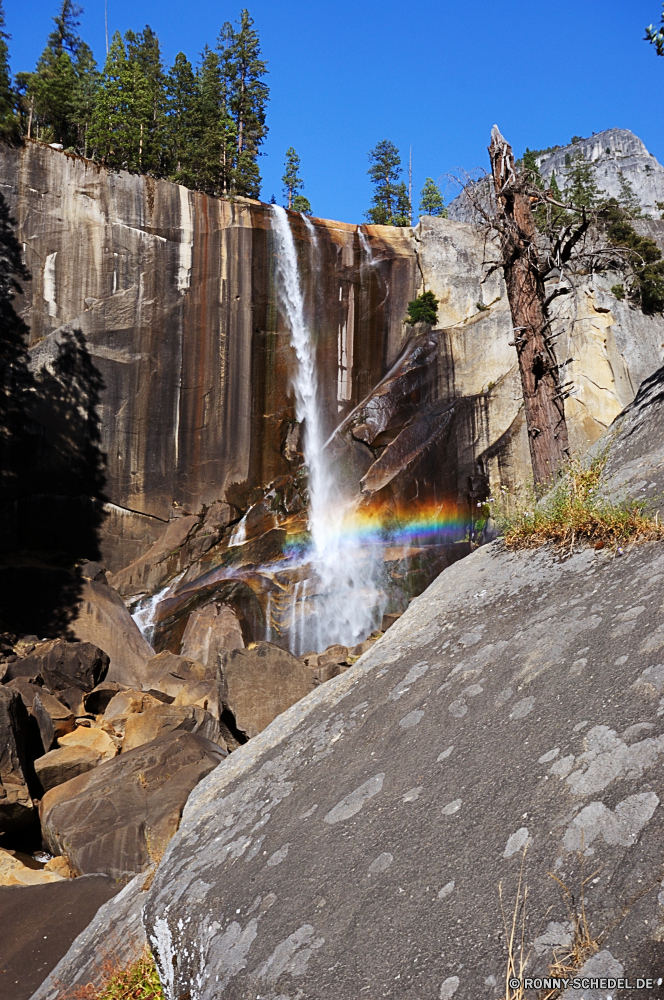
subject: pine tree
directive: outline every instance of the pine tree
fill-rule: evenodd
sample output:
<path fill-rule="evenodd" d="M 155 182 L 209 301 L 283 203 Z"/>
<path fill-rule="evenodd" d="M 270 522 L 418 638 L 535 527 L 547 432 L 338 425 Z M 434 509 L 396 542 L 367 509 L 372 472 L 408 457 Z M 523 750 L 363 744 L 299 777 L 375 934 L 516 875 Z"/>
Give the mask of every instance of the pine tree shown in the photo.
<path fill-rule="evenodd" d="M 200 104 L 196 78 L 191 65 L 183 53 L 178 53 L 167 78 L 166 87 L 168 102 L 168 116 L 166 124 L 170 178 L 191 187 L 195 186 L 195 173 L 196 151 L 200 138 Z"/>
<path fill-rule="evenodd" d="M 309 200 L 304 195 L 296 195 L 293 199 L 292 207 L 293 211 L 309 216 L 313 215 Z"/>
<path fill-rule="evenodd" d="M 98 159 L 108 166 L 142 172 L 144 166 L 143 159 L 151 102 L 149 85 L 137 62 L 128 58 L 126 48 L 120 33 L 116 32 L 113 36 L 99 89 L 89 130 L 88 141 Z"/>
<path fill-rule="evenodd" d="M 195 148 L 190 152 L 195 187 L 211 195 L 226 195 L 231 189 L 237 138 L 236 126 L 228 110 L 227 80 L 223 77 L 220 55 L 206 46 L 202 54 L 202 62 L 196 74 L 197 96 L 197 122 L 198 138 Z"/>
<path fill-rule="evenodd" d="M 618 200 L 621 207 L 627 214 L 630 218 L 638 218 L 642 215 L 640 202 L 630 182 L 623 172 L 619 170 L 620 192 Z"/>
<path fill-rule="evenodd" d="M 139 138 L 138 169 L 142 172 L 149 172 L 162 177 L 167 171 L 167 141 L 166 118 L 167 114 L 166 77 L 162 62 L 158 38 L 148 24 L 142 32 L 136 33 L 128 31 L 125 35 L 127 57 L 130 65 L 137 68 L 136 80 L 144 81 L 136 91 L 136 105 L 140 118 L 141 133 Z"/>
<path fill-rule="evenodd" d="M 368 154 L 371 165 L 368 171 L 374 185 L 374 194 L 371 207 L 365 215 L 372 224 L 398 226 L 408 226 L 410 222 L 410 206 L 405 183 L 398 181 L 402 171 L 399 151 L 393 143 L 387 140 L 382 140 Z"/>
<path fill-rule="evenodd" d="M 2 0 L 0 0 L 0 137 L 5 141 L 17 141 L 20 132 L 19 121 L 16 111 L 17 105 L 17 94 L 13 88 L 9 62 L 9 51 L 7 42 L 11 37 L 4 31 L 5 25 L 5 18 Z"/>
<path fill-rule="evenodd" d="M 565 160 L 565 165 L 567 169 L 566 182 L 564 192 L 564 201 L 579 208 L 595 208 L 601 201 L 604 193 L 597 185 L 595 175 L 596 168 L 594 163 L 585 159 L 584 154 L 580 150 L 571 156 L 567 154 Z"/>
<path fill-rule="evenodd" d="M 423 188 L 420 195 L 420 201 L 419 210 L 420 214 L 447 218 L 447 212 L 440 189 L 431 177 L 427 177 Z"/>
<path fill-rule="evenodd" d="M 49 35 L 46 46 L 33 73 L 17 74 L 17 82 L 23 97 L 23 116 L 26 121 L 26 133 L 44 141 L 58 141 L 68 148 L 80 148 L 85 146 L 85 136 L 92 111 L 94 92 L 97 80 L 96 65 L 91 50 L 76 33 L 82 9 L 69 0 L 62 0 L 59 14 L 54 18 L 55 30 Z"/>
<path fill-rule="evenodd" d="M 240 14 L 239 31 L 235 31 L 229 22 L 225 23 L 220 34 L 218 48 L 221 58 L 221 69 L 227 90 L 227 106 L 236 130 L 236 146 L 230 171 L 231 193 L 258 198 L 260 194 L 261 179 L 257 161 L 259 149 L 267 134 L 265 122 L 265 108 L 269 94 L 268 86 L 260 80 L 266 73 L 266 62 L 260 59 L 261 52 L 258 34 L 253 28 L 253 20 L 244 8 Z"/>
<path fill-rule="evenodd" d="M 300 167 L 300 159 L 292 145 L 286 150 L 285 172 L 282 178 L 282 182 L 284 186 L 283 191 L 287 201 L 286 207 L 290 210 L 293 206 L 293 201 L 299 194 L 300 189 L 304 186 L 304 181 L 298 175 L 298 171 Z"/>

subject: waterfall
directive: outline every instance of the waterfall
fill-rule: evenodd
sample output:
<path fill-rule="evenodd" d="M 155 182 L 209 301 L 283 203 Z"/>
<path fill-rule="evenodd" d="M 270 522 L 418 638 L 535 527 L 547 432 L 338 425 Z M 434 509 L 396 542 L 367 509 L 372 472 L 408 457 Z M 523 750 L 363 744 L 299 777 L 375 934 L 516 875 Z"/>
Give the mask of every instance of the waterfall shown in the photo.
<path fill-rule="evenodd" d="M 356 532 L 353 506 L 344 498 L 334 477 L 325 446 L 326 439 L 316 361 L 316 350 L 314 338 L 305 318 L 305 305 L 295 245 L 286 210 L 276 205 L 272 207 L 272 221 L 277 247 L 277 278 L 279 302 L 288 324 L 297 362 L 293 376 L 297 419 L 304 427 L 304 454 L 309 476 L 309 502 L 308 519 L 312 546 L 307 556 L 311 572 L 318 582 L 314 613 L 308 616 L 310 624 L 305 624 L 304 589 L 301 600 L 299 635 L 292 635 L 292 644 L 319 650 L 334 642 L 352 645 L 364 638 L 377 623 L 381 594 L 377 584 L 380 568 L 375 553 L 361 545 Z M 314 236 L 311 243 L 314 256 L 317 248 Z M 295 620 L 296 589 L 293 611 Z M 314 226 L 306 220 L 311 231 Z"/>

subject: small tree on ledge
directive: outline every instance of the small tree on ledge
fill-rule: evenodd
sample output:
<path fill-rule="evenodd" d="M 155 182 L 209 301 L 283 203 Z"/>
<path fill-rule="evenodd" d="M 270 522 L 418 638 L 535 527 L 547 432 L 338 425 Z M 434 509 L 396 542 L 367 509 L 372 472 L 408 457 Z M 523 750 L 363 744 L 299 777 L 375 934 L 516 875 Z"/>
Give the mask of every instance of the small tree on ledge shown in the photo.
<path fill-rule="evenodd" d="M 426 291 L 414 300 L 408 303 L 408 311 L 405 322 L 413 325 L 419 322 L 423 322 L 434 327 L 437 322 L 437 317 L 438 301 L 435 297 L 432 291 Z"/>

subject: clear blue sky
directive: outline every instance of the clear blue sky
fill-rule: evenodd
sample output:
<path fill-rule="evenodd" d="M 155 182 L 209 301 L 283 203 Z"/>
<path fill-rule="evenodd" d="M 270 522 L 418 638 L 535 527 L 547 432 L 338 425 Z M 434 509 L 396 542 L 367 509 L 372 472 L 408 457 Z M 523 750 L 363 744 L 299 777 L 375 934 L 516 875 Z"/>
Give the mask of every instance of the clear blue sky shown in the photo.
<path fill-rule="evenodd" d="M 268 137 L 260 163 L 263 180 L 262 198 L 281 197 L 284 152 L 292 144 L 301 157 L 305 189 L 315 215 L 360 223 L 371 200 L 367 151 L 385 137 L 398 144 L 405 164 L 412 144 L 414 190 L 418 193 L 427 175 L 444 182 L 447 173 L 488 166 L 486 147 L 495 121 L 517 151 L 567 143 L 573 134 L 586 136 L 612 126 L 629 128 L 664 163 L 664 62 L 642 38 L 646 24 L 658 22 L 662 8 L 659 0 L 504 0 L 497 2 L 358 0 L 253 0 L 249 5 L 269 67 Z M 194 62 L 206 42 L 213 46 L 223 21 L 237 19 L 241 3 L 169 0 L 108 0 L 109 32 L 142 29 L 147 22 L 158 33 L 168 63 L 181 49 Z M 4 0 L 13 72 L 32 69 L 42 49 L 59 0 Z M 101 64 L 104 58 L 104 0 L 84 0 L 80 31 Z"/>

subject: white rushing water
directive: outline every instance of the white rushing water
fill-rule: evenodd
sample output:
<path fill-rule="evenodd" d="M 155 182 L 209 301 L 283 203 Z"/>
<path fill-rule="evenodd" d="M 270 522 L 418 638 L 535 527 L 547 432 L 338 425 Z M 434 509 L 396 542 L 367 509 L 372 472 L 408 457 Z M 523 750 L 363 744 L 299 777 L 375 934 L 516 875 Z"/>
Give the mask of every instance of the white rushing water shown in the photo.
<path fill-rule="evenodd" d="M 335 480 L 325 447 L 326 438 L 317 369 L 315 339 L 305 319 L 305 305 L 295 244 L 286 211 L 277 205 L 272 207 L 272 218 L 277 247 L 277 277 L 279 302 L 289 327 L 297 362 L 293 376 L 297 419 L 304 427 L 304 453 L 309 475 L 309 505 L 308 516 L 312 545 L 308 561 L 319 586 L 295 591 L 292 612 L 291 648 L 296 654 L 311 649 L 321 650 L 335 641 L 351 646 L 364 638 L 376 625 L 380 613 L 381 593 L 378 587 L 379 563 L 371 548 L 363 548 L 352 528 L 352 513 Z M 316 591 L 316 614 L 305 614 L 305 595 Z M 311 247 L 314 260 L 317 248 L 314 234 Z"/>

